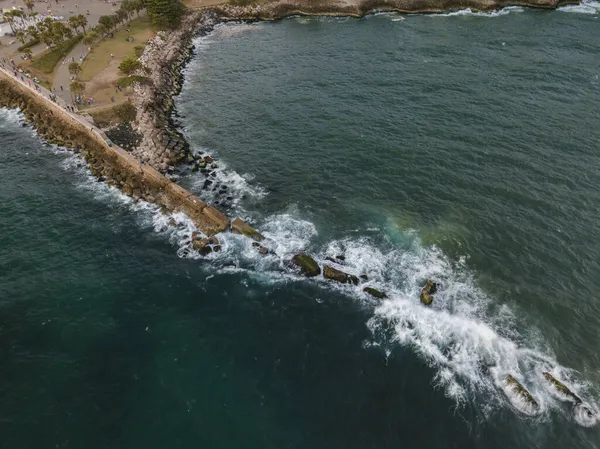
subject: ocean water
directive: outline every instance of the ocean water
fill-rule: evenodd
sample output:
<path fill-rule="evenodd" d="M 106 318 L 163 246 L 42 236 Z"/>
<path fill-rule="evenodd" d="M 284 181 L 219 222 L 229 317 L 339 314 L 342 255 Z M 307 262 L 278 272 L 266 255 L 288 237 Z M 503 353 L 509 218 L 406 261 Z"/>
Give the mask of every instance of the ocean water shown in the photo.
<path fill-rule="evenodd" d="M 42 143 L 17 111 L 0 110 L 0 448 L 431 448 L 600 448 L 600 323 L 599 168 L 600 115 L 599 4 L 592 2 L 551 12 L 510 8 L 486 15 L 465 11 L 433 16 L 372 15 L 364 19 L 296 18 L 274 23 L 226 25 L 195 41 L 196 55 L 185 70 L 186 82 L 177 102 L 178 122 L 195 151 L 213 154 L 219 169 L 212 185 L 204 189 L 204 174 L 183 171 L 180 182 L 233 215 L 246 219 L 262 231 L 273 254 L 261 257 L 242 236 L 222 235 L 223 251 L 204 257 L 190 249 L 191 227 L 185 216 L 162 217 L 152 205 L 134 202 L 91 178 L 82 162 L 68 151 Z M 344 254 L 343 271 L 369 277 L 360 287 L 336 285 L 321 278 L 307 280 L 288 270 L 286 260 L 305 250 L 320 260 Z M 541 374 L 546 370 L 566 383 L 583 401 L 593 418 L 554 391 Z M 518 379 L 539 402 L 539 410 L 532 409 L 505 385 L 508 373 Z M 418 292 L 428 278 L 441 284 L 431 308 L 420 305 Z M 361 292 L 365 284 L 388 293 L 387 300 L 376 300 Z"/>

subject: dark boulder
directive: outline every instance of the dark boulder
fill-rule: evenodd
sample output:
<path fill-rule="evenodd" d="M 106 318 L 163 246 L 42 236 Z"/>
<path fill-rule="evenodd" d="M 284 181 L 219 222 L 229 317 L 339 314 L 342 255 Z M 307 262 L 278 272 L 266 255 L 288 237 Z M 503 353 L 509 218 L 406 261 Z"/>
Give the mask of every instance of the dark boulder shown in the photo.
<path fill-rule="evenodd" d="M 323 274 L 325 278 L 331 279 L 341 283 L 353 284 L 356 285 L 359 283 L 359 279 L 355 276 L 346 273 L 326 265 L 323 270 Z"/>
<path fill-rule="evenodd" d="M 380 299 L 384 299 L 388 296 L 384 293 L 380 291 L 370 287 L 366 287 L 362 290 L 365 292 L 375 297 Z"/>
<path fill-rule="evenodd" d="M 297 254 L 292 259 L 292 263 L 300 268 L 302 274 L 308 277 L 318 276 L 321 272 L 320 268 L 316 261 L 310 256 L 305 254 Z"/>
<path fill-rule="evenodd" d="M 437 284 L 431 280 L 427 280 L 426 284 L 423 288 L 421 292 L 420 297 L 421 302 L 425 305 L 431 305 L 433 301 L 433 296 L 432 296 L 437 290 Z"/>

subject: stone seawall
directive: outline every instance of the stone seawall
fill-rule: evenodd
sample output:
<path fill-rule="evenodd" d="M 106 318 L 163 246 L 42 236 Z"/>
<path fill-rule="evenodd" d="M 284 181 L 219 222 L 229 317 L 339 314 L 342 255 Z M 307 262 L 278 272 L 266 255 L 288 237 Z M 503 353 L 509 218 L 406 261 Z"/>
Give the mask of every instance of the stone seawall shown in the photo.
<path fill-rule="evenodd" d="M 225 215 L 213 207 L 208 205 L 193 194 L 168 179 L 152 167 L 138 160 L 121 148 L 111 143 L 102 132 L 83 119 L 66 111 L 43 95 L 24 85 L 0 69 L 0 107 L 17 108 L 21 110 L 40 135 L 52 143 L 67 147 L 81 153 L 88 163 L 93 174 L 101 180 L 118 188 L 135 199 L 142 199 L 160 206 L 171 212 L 182 212 L 188 215 L 202 233 L 209 236 L 229 229 L 230 221 Z"/>

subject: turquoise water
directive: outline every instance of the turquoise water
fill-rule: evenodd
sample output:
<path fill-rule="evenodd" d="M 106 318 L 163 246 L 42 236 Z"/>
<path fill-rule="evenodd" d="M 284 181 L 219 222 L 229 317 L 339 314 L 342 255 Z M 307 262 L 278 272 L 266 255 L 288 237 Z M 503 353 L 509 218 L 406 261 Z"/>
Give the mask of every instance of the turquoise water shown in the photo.
<path fill-rule="evenodd" d="M 554 12 L 535 12 L 514 8 L 490 15 L 411 16 L 379 15 L 363 19 L 293 19 L 271 24 L 228 25 L 196 41 L 196 55 L 186 70 L 186 83 L 177 103 L 179 121 L 194 149 L 215 155 L 219 169 L 215 184 L 226 184 L 227 193 L 203 189 L 203 174 L 183 173 L 180 182 L 224 208 L 256 224 L 277 256 L 260 257 L 243 237 L 223 235 L 223 252 L 203 258 L 189 249 L 190 224 L 178 214 L 175 229 L 149 205 L 136 204 L 91 179 L 75 155 L 42 144 L 16 111 L 0 111 L 1 162 L 0 241 L 0 447 L 172 448 L 198 446 L 215 448 L 556 447 L 599 448 L 599 426 L 555 395 L 540 374 L 547 369 L 564 381 L 597 413 L 600 401 L 598 219 L 600 62 L 596 56 L 600 33 L 595 5 L 587 5 Z M 320 260 L 343 253 L 348 273 L 369 275 L 368 285 L 387 291 L 390 299 L 379 303 L 355 288 L 300 278 L 287 269 L 285 261 L 298 251 L 310 251 Z M 508 373 L 519 379 L 540 402 L 537 414 L 507 391 L 502 380 Z M 431 309 L 419 305 L 418 292 L 428 277 L 442 284 Z"/>

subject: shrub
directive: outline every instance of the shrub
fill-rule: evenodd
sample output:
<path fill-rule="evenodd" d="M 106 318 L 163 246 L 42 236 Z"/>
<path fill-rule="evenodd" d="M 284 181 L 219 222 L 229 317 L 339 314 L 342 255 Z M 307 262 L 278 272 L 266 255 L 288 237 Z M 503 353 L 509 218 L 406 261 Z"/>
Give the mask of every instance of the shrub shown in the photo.
<path fill-rule="evenodd" d="M 115 113 L 122 123 L 129 123 L 135 120 L 137 115 L 137 111 L 135 107 L 130 103 L 125 103 L 116 107 L 115 108 Z"/>
<path fill-rule="evenodd" d="M 129 87 L 134 84 L 137 83 L 144 85 L 152 84 L 152 82 L 150 78 L 143 76 L 139 76 L 135 75 L 133 76 L 127 77 L 123 77 L 118 80 L 117 84 L 123 87 Z"/>
<path fill-rule="evenodd" d="M 52 73 L 56 65 L 69 54 L 72 49 L 80 42 L 83 36 L 82 35 L 78 35 L 59 44 L 35 58 L 32 62 L 32 66 L 44 73 Z"/>
<path fill-rule="evenodd" d="M 36 45 L 40 43 L 40 39 L 38 37 L 37 39 L 33 39 L 30 41 L 18 47 L 18 51 L 21 52 Z"/>

